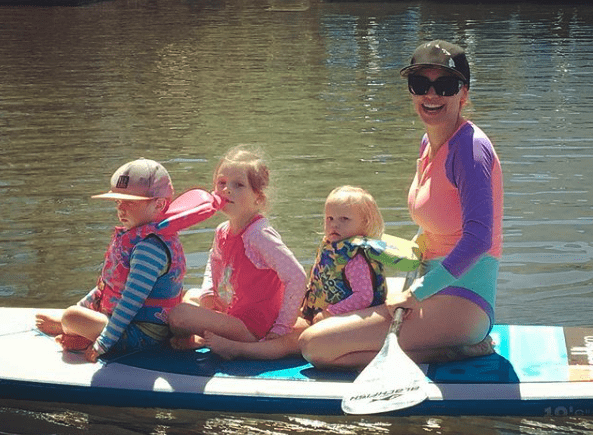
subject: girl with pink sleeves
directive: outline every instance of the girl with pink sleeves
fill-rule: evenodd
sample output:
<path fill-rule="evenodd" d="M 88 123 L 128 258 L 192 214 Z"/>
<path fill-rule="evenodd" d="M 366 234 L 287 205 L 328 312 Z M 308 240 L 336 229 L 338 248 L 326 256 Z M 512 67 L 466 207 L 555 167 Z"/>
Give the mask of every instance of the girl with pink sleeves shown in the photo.
<path fill-rule="evenodd" d="M 232 149 L 219 163 L 214 173 L 214 191 L 227 202 L 221 210 L 229 219 L 217 228 L 202 288 L 189 290 L 184 297 L 184 301 L 172 310 L 169 317 L 169 323 L 174 336 L 171 340 L 171 345 L 178 349 L 202 348 L 206 331 L 240 342 L 251 342 L 278 337 L 290 332 L 298 316 L 298 311 L 306 286 L 306 276 L 303 268 L 262 214 L 267 204 L 266 189 L 269 183 L 269 171 L 262 158 L 256 153 L 240 146 Z"/>

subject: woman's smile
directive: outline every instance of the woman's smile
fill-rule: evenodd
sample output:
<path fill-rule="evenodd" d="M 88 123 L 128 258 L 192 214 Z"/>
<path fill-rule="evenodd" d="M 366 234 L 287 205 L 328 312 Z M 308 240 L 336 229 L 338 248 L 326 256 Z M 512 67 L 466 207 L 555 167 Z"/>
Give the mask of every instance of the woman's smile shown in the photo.
<path fill-rule="evenodd" d="M 444 108 L 445 105 L 443 104 L 439 104 L 439 105 L 432 103 L 423 103 L 422 106 L 423 109 L 428 112 L 436 112 Z"/>

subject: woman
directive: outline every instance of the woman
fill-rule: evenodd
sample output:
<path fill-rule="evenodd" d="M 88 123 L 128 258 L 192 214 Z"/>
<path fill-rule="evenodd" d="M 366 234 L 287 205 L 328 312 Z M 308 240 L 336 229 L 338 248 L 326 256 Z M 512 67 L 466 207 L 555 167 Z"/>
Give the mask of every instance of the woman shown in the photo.
<path fill-rule="evenodd" d="M 368 364 L 382 346 L 396 307 L 403 307 L 408 311 L 399 336 L 400 346 L 417 362 L 425 362 L 454 359 L 493 352 L 488 334 L 493 326 L 496 282 L 502 246 L 502 175 L 499 160 L 490 141 L 480 129 L 464 118 L 461 112 L 468 99 L 470 83 L 470 70 L 464 51 L 457 45 L 438 40 L 418 46 L 409 66 L 401 70 L 401 76 L 407 77 L 413 105 L 426 130 L 421 143 L 417 171 L 408 196 L 408 204 L 412 218 L 422 228 L 425 264 L 420 277 L 408 288 L 401 292 L 390 292 L 386 304 L 342 316 L 335 316 L 311 326 L 300 337 L 299 344 L 305 358 L 317 366 L 334 367 L 362 367 Z"/>

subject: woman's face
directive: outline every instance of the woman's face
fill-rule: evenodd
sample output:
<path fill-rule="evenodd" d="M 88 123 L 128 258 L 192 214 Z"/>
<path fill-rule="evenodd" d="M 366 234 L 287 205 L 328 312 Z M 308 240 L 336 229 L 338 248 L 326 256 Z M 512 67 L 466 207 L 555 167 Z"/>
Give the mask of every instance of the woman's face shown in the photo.
<path fill-rule="evenodd" d="M 467 86 L 464 84 L 456 95 L 448 96 L 438 95 L 432 85 L 425 95 L 416 95 L 412 93 L 412 99 L 415 110 L 425 125 L 429 126 L 450 125 L 456 125 L 459 119 L 461 110 L 467 100 L 468 92 Z M 441 77 L 450 76 L 450 74 L 440 69 L 423 69 L 413 74 L 417 76 L 422 76 L 433 82 Z"/>

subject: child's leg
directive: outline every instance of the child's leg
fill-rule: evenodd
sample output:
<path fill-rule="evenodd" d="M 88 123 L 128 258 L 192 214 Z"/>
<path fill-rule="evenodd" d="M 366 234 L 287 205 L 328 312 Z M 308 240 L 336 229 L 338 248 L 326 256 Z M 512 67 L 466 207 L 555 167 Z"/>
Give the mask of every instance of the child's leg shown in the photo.
<path fill-rule="evenodd" d="M 271 340 L 255 342 L 243 342 L 230 340 L 208 331 L 206 331 L 204 338 L 204 345 L 223 358 L 229 360 L 239 358 L 260 360 L 277 359 L 301 353 L 298 345 L 298 338 L 300 333 L 294 331 L 290 333 Z"/>
<path fill-rule="evenodd" d="M 230 340 L 215 334 L 209 331 L 205 331 L 204 341 L 204 345 L 223 358 L 229 360 L 239 358 L 260 360 L 273 359 L 278 359 L 290 356 L 301 355 L 300 349 L 298 345 L 298 339 L 303 330 L 310 325 L 303 319 L 298 318 L 293 331 L 277 338 L 268 340 L 253 342 L 243 342 Z"/>
<path fill-rule="evenodd" d="M 176 336 L 171 340 L 171 344 L 174 348 L 183 349 L 202 347 L 204 344 L 203 339 L 205 331 L 210 331 L 217 335 L 236 341 L 251 342 L 257 341 L 257 338 L 250 332 L 242 321 L 232 316 L 197 305 L 192 303 L 182 302 L 170 311 L 169 316 L 169 325 L 172 332 Z"/>
<path fill-rule="evenodd" d="M 61 321 L 63 312 L 63 309 L 62 312 L 56 315 L 44 313 L 36 313 L 36 327 L 42 332 L 48 335 L 55 336 L 63 333 Z"/>
<path fill-rule="evenodd" d="M 93 342 L 97 339 L 107 324 L 109 320 L 107 316 L 99 312 L 80 306 L 72 306 L 65 310 L 62 316 L 62 324 L 63 334 L 70 336 L 81 336 Z"/>
<path fill-rule="evenodd" d="M 205 292 L 200 289 L 190 289 L 183 294 L 182 302 L 201 306 L 207 308 L 211 310 L 224 312 L 228 306 L 216 295 L 206 292 Z"/>

